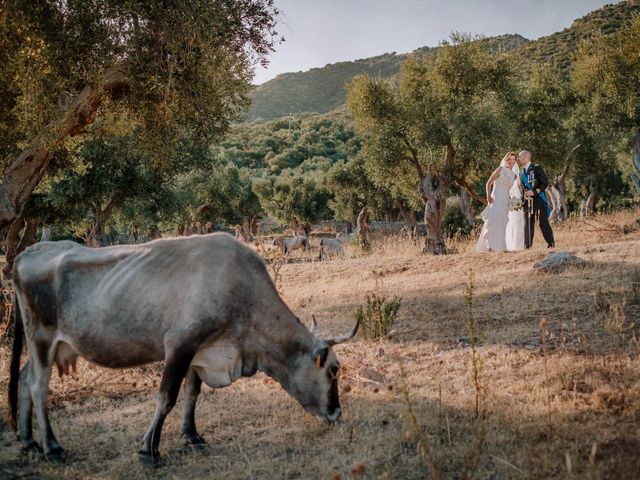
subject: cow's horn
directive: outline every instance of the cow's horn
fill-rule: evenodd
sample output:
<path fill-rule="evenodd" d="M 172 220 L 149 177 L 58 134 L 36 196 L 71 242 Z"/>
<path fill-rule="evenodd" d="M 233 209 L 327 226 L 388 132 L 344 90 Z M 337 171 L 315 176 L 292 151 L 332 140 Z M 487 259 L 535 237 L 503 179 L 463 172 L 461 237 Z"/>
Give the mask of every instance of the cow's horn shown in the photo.
<path fill-rule="evenodd" d="M 345 334 L 326 340 L 326 343 L 331 346 L 346 342 L 347 341 L 354 337 L 358 330 L 360 321 L 359 322 L 359 318 L 355 325 L 351 331 Z"/>
<path fill-rule="evenodd" d="M 311 315 L 312 319 L 312 323 L 310 329 L 309 329 L 311 334 L 315 335 L 317 331 L 317 322 L 314 315 L 313 314 Z"/>

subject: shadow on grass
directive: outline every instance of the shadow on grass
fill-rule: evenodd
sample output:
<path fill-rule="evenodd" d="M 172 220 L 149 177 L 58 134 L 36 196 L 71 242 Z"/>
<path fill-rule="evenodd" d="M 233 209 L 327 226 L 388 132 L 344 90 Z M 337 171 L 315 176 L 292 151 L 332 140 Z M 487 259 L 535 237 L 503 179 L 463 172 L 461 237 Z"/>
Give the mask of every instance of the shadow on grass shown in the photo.
<path fill-rule="evenodd" d="M 504 285 L 498 293 L 473 294 L 473 313 L 477 323 L 479 345 L 504 345 L 536 350 L 541 349 L 540 320 L 546 319 L 547 340 L 549 349 L 568 348 L 576 352 L 605 354 L 613 349 L 624 348 L 634 335 L 640 334 L 640 268 L 622 262 L 593 262 L 582 268 L 570 268 L 559 274 L 532 274 L 522 278 L 505 279 Z M 399 316 L 390 339 L 396 342 L 419 341 L 433 341 L 443 348 L 455 348 L 468 346 L 468 304 L 464 294 L 465 287 L 462 283 L 458 289 L 436 296 L 426 291 L 415 290 L 404 297 Z M 345 327 L 359 305 L 351 303 L 332 306 L 325 310 L 332 316 L 342 318 L 341 325 L 329 325 L 334 330 Z M 319 318 L 322 312 L 316 312 Z"/>
<path fill-rule="evenodd" d="M 134 456 L 139 440 L 154 410 L 150 401 L 136 417 L 105 412 L 97 427 L 94 419 L 83 422 L 85 413 L 58 408 L 52 410 L 52 419 L 60 440 L 70 451 L 69 461 L 61 465 L 50 465 L 39 457 L 11 454 L 8 449 L 6 424 L 0 421 L 0 430 L 3 452 L 0 456 L 0 470 L 5 478 L 67 478 L 99 476 L 105 478 L 284 478 L 348 478 L 362 470 L 367 478 L 429 478 L 429 468 L 417 440 L 425 441 L 445 478 L 471 477 L 473 472 L 477 478 L 554 478 L 574 475 L 578 478 L 633 478 L 640 469 L 639 443 L 633 416 L 602 405 L 572 413 L 535 415 L 525 409 L 506 412 L 488 404 L 483 420 L 475 420 L 472 404 L 467 408 L 457 408 L 448 404 L 450 397 L 441 402 L 423 398 L 409 387 L 409 396 L 421 433 L 416 435 L 407 419 L 408 408 L 396 384 L 396 388 L 360 385 L 343 397 L 344 417 L 337 425 L 327 426 L 309 415 L 275 386 L 276 392 L 255 388 L 205 394 L 198 408 L 200 431 L 210 443 L 207 448 L 195 451 L 184 446 L 175 430 L 179 409 L 171 413 L 161 444 L 163 467 L 152 469 L 138 464 Z M 137 398 L 120 400 L 123 412 L 130 411 Z M 94 414 L 100 399 L 95 399 L 96 405 L 87 404 L 86 409 Z"/>

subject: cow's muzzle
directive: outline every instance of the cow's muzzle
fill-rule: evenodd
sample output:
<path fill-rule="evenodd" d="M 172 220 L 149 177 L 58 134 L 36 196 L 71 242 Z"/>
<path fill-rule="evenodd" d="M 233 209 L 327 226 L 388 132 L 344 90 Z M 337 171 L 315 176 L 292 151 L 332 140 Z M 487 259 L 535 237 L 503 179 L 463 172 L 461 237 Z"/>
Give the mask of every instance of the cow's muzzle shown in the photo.
<path fill-rule="evenodd" d="M 325 420 L 329 423 L 333 423 L 337 421 L 340 418 L 341 414 L 341 409 L 342 408 L 338 407 L 332 413 L 328 414 L 325 416 Z"/>

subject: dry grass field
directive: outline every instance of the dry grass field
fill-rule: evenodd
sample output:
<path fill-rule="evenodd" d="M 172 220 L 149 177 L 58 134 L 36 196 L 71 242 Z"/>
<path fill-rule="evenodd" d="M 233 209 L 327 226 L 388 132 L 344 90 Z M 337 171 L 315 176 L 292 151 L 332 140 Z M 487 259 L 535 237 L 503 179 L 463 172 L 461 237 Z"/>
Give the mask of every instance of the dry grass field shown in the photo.
<path fill-rule="evenodd" d="M 476 255 L 472 240 L 453 244 L 458 254 L 440 257 L 422 255 L 419 248 L 400 238 L 376 242 L 371 253 L 323 262 L 291 262 L 279 269 L 278 285 L 286 301 L 304 322 L 315 313 L 321 335 L 340 333 L 351 328 L 356 307 L 371 293 L 403 299 L 393 333 L 383 340 L 356 339 L 335 349 L 343 365 L 341 384 L 342 420 L 331 427 L 305 412 L 278 384 L 261 374 L 215 392 L 205 387 L 196 412 L 200 431 L 210 445 L 199 451 L 188 450 L 179 436 L 181 400 L 166 422 L 161 447 L 165 465 L 155 469 L 139 464 L 136 453 L 154 409 L 154 396 L 161 370 L 157 365 L 123 371 L 107 370 L 83 363 L 75 378 L 52 379 L 50 399 L 52 423 L 60 442 L 70 454 L 65 464 L 55 466 L 32 454 L 23 454 L 4 422 L 0 422 L 0 478 L 53 478 L 379 478 L 606 479 L 640 478 L 640 229 L 636 223 L 640 210 L 596 217 L 587 223 L 575 219 L 556 229 L 558 249 L 570 251 L 591 262 L 585 267 L 553 275 L 532 274 L 532 265 L 548 253 L 540 241 L 528 252 Z M 9 346 L 1 346 L 0 370 L 8 372 Z M 2 416 L 6 416 L 6 373 L 0 380 Z M 470 319 L 475 323 L 475 363 L 472 359 Z M 474 286 L 469 294 L 471 269 Z"/>

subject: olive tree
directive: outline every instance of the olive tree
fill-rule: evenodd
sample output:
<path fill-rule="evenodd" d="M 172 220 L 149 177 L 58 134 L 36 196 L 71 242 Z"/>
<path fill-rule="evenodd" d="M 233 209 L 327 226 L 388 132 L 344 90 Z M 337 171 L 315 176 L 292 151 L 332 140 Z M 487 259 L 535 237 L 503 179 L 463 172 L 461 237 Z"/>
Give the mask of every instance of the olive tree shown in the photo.
<path fill-rule="evenodd" d="M 410 173 L 424 205 L 424 217 L 428 233 L 425 242 L 424 251 L 436 254 L 446 253 L 443 231 L 443 218 L 449 189 L 455 184 L 467 189 L 475 198 L 479 196 L 468 186 L 487 170 L 487 160 L 498 158 L 500 146 L 505 144 L 510 131 L 505 126 L 509 118 L 508 112 L 513 93 L 511 66 L 505 57 L 491 53 L 477 40 L 461 35 L 453 35 L 451 43 L 444 44 L 433 57 L 424 58 L 413 56 L 403 63 L 398 86 L 383 80 L 358 75 L 348 87 L 348 106 L 354 117 L 359 131 L 366 135 L 364 146 L 365 159 L 372 164 L 370 170 L 388 178 L 404 178 Z"/>
<path fill-rule="evenodd" d="M 0 60 L 3 66 L 0 76 L 0 157 L 5 171 L 0 187 L 0 237 L 6 237 L 13 223 L 20 222 L 29 197 L 47 173 L 54 152 L 72 137 L 85 134 L 98 116 L 110 109 L 139 126 L 141 141 L 158 162 L 168 155 L 179 136 L 190 136 L 204 142 L 212 141 L 226 131 L 229 122 L 247 107 L 253 65 L 266 59 L 276 40 L 274 28 L 277 13 L 272 0 L 229 0 L 151 1 L 147 0 L 86 2 L 13 0 L 2 5 L 0 28 Z"/>
<path fill-rule="evenodd" d="M 282 174 L 276 177 L 271 176 L 255 180 L 253 187 L 255 192 L 259 199 L 263 209 L 271 216 L 295 229 L 302 228 L 308 237 L 313 223 L 330 218 L 328 203 L 330 196 L 321 178 L 297 175 L 290 175 Z"/>
<path fill-rule="evenodd" d="M 598 129 L 601 135 L 611 140 L 613 135 L 618 135 L 632 140 L 632 179 L 636 188 L 640 193 L 640 94 L 640 21 L 640 17 L 636 16 L 631 21 L 628 26 L 611 35 L 598 37 L 583 46 L 579 54 L 573 76 L 573 83 L 587 106 L 591 116 L 598 119 Z"/>

